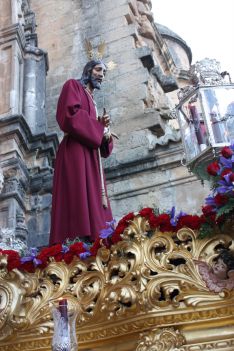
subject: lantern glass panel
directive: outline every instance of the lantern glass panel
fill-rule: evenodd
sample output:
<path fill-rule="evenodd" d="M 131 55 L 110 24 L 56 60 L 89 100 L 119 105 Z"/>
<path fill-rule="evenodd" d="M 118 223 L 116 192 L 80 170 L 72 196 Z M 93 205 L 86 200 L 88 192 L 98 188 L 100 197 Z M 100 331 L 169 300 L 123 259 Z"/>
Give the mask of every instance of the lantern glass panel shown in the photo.
<path fill-rule="evenodd" d="M 197 156 L 202 152 L 209 146 L 209 142 L 207 130 L 207 126 L 204 119 L 203 112 L 200 100 L 197 94 L 191 98 L 183 103 L 179 108 L 179 117 L 181 132 L 182 132 L 187 162 L 188 162 Z"/>
<path fill-rule="evenodd" d="M 234 91 L 233 86 L 220 86 L 218 87 L 212 87 L 202 88 L 200 92 L 205 113 L 207 119 L 207 123 L 209 124 L 211 143 L 213 144 L 224 143 L 231 143 L 234 139 Z"/>

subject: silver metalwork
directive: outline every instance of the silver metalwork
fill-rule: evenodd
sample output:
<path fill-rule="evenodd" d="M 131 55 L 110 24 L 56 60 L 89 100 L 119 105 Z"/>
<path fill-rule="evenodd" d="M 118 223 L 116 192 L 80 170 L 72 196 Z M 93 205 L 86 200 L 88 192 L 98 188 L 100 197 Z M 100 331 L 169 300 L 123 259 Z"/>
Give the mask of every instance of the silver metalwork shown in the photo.
<path fill-rule="evenodd" d="M 220 148 L 234 142 L 234 84 L 227 84 L 224 80 L 221 74 L 219 64 L 216 60 L 205 59 L 192 67 L 192 80 L 195 86 L 189 86 L 182 89 L 179 94 L 180 102 L 176 108 L 185 154 L 186 162 L 186 166 L 201 179 L 209 179 L 206 170 L 207 165 L 216 157 L 219 152 Z"/>
<path fill-rule="evenodd" d="M 191 85 L 185 86 L 179 90 L 178 95 L 179 100 L 182 100 L 192 93 L 196 87 L 205 86 L 215 86 L 226 85 L 225 76 L 228 75 L 229 77 L 229 84 L 231 84 L 229 72 L 221 72 L 220 64 L 217 60 L 213 59 L 206 58 L 198 62 L 191 66 L 189 74 L 191 78 Z"/>
<path fill-rule="evenodd" d="M 1 228 L 0 231 L 0 249 L 5 250 L 14 250 L 18 252 L 23 253 L 27 252 L 28 249 L 25 243 L 19 239 L 15 237 L 15 230 L 11 228 Z"/>

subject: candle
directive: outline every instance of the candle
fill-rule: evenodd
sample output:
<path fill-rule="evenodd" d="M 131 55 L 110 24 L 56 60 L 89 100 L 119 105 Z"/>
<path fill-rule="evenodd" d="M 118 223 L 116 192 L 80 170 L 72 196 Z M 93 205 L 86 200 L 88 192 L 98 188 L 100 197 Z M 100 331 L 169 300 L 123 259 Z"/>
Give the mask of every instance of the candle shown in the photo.
<path fill-rule="evenodd" d="M 67 299 L 63 298 L 65 299 L 59 299 L 59 311 L 61 315 L 61 317 L 63 317 L 67 322 L 68 320 L 68 313 L 67 304 L 68 306 L 67 301 Z"/>

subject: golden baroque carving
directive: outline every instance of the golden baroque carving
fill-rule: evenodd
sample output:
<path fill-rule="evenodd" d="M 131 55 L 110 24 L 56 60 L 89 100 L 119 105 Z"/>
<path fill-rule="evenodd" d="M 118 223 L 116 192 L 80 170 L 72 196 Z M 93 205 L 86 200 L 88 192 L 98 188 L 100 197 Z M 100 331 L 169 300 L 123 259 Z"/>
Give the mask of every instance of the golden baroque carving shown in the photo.
<path fill-rule="evenodd" d="M 206 351 L 210 350 L 215 351 L 233 351 L 234 349 L 234 339 L 230 339 L 226 340 L 222 340 L 211 342 L 204 343 L 200 344 L 187 345 L 182 347 L 181 351 Z"/>
<path fill-rule="evenodd" d="M 174 329 L 175 328 L 164 328 L 162 329 L 155 329 L 140 335 L 140 339 L 137 346 L 136 351 L 179 351 L 183 350 L 180 347 L 185 344 L 186 341 L 184 337 L 179 331 Z"/>
<path fill-rule="evenodd" d="M 62 296 L 68 299 L 69 305 L 78 311 L 78 329 L 83 331 L 79 337 L 79 341 L 96 340 L 115 335 L 124 335 L 136 330 L 146 330 L 155 326 L 163 326 L 182 325 L 187 322 L 196 321 L 205 321 L 220 318 L 226 318 L 232 315 L 234 308 L 234 291 L 225 290 L 219 293 L 212 292 L 207 288 L 198 271 L 196 260 L 200 260 L 209 264 L 217 254 L 217 249 L 221 247 L 233 247 L 231 239 L 228 235 L 220 235 L 215 237 L 198 240 L 197 233 L 189 229 L 181 229 L 176 235 L 171 233 L 150 232 L 147 220 L 137 215 L 123 234 L 123 240 L 109 249 L 102 247 L 95 258 L 91 257 L 84 261 L 76 259 L 68 266 L 63 262 L 52 262 L 43 270 L 38 270 L 33 274 L 20 272 L 16 270 L 7 273 L 5 256 L 0 255 L 0 340 L 10 340 L 15 332 L 22 338 L 27 335 L 50 335 L 53 325 L 50 312 L 49 305 Z M 91 326 L 99 326 L 94 333 Z"/>

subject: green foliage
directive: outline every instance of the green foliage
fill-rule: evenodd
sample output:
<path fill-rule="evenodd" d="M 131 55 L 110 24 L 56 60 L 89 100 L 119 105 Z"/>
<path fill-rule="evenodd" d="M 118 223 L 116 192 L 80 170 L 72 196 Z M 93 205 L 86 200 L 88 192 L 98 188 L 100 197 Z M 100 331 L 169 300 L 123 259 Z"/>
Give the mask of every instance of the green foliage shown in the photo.
<path fill-rule="evenodd" d="M 201 225 L 198 238 L 200 239 L 204 239 L 204 238 L 212 236 L 213 232 L 214 232 L 214 228 L 210 223 L 206 222 Z"/>
<path fill-rule="evenodd" d="M 234 198 L 229 198 L 228 202 L 224 205 L 218 209 L 216 217 L 217 220 L 220 216 L 225 215 L 229 213 L 233 210 L 234 210 Z"/>

